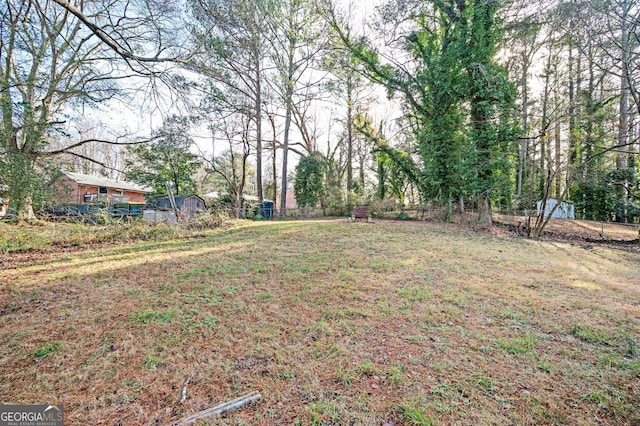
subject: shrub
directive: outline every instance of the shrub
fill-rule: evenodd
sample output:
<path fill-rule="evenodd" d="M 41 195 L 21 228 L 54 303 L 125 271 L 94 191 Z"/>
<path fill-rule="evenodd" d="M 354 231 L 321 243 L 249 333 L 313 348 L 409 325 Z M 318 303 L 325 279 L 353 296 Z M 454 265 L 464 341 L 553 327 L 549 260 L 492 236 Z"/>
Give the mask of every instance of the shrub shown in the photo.
<path fill-rule="evenodd" d="M 223 211 L 213 211 L 209 210 L 198 214 L 187 223 L 186 226 L 189 229 L 194 229 L 198 230 L 219 228 L 223 225 L 225 221 L 229 219 L 228 213 Z"/>

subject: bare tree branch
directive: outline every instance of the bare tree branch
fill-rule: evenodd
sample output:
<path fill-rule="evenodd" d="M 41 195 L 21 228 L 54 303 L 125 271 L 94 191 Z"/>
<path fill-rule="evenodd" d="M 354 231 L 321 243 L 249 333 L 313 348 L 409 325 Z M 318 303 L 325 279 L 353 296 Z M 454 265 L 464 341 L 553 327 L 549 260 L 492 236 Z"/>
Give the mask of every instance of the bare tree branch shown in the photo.
<path fill-rule="evenodd" d="M 164 62 L 185 63 L 184 59 L 177 57 L 160 57 L 159 55 L 151 57 L 145 57 L 134 54 L 119 43 L 107 32 L 103 29 L 89 20 L 89 19 L 81 10 L 76 7 L 68 0 L 52 0 L 57 4 L 64 8 L 79 19 L 83 24 L 89 28 L 91 32 L 95 35 L 110 48 L 123 58 L 128 61 L 130 60 L 141 63 L 160 63 Z"/>
<path fill-rule="evenodd" d="M 77 142 L 69 146 L 59 149 L 53 151 L 43 152 L 43 155 L 48 156 L 52 156 L 61 154 L 66 153 L 72 153 L 71 150 L 89 143 L 100 143 L 104 144 L 125 146 L 130 145 L 138 145 L 152 142 L 164 136 L 157 135 L 151 138 L 130 142 L 123 142 L 107 140 L 99 139 L 88 139 Z"/>

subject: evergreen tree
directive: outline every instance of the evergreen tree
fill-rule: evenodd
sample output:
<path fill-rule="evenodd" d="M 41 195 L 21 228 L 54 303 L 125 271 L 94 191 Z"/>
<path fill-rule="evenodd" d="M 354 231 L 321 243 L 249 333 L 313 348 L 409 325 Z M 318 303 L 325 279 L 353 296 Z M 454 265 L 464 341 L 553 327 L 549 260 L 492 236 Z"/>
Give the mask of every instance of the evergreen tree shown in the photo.
<path fill-rule="evenodd" d="M 189 151 L 193 142 L 185 134 L 187 123 L 180 119 L 173 119 L 158 133 L 159 138 L 154 143 L 128 146 L 127 150 L 131 157 L 125 161 L 125 175 L 128 180 L 143 185 L 151 187 L 154 191 L 152 195 L 160 195 L 168 193 L 164 184 L 170 181 L 176 194 L 192 193 L 197 191 L 197 186 L 194 177 L 197 171 L 202 165 L 197 156 Z"/>
<path fill-rule="evenodd" d="M 324 162 L 321 153 L 315 152 L 301 158 L 295 170 L 296 176 L 294 186 L 294 190 L 297 202 L 300 207 L 315 207 L 322 196 L 323 192 L 323 182 L 324 178 L 323 167 Z"/>

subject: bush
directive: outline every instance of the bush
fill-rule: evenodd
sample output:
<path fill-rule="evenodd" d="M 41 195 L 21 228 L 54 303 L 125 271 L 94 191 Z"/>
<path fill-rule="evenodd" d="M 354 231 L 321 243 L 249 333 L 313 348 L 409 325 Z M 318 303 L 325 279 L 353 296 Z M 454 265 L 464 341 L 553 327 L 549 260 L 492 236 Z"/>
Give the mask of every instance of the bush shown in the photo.
<path fill-rule="evenodd" d="M 326 216 L 336 216 L 334 217 L 350 216 L 352 212 L 352 206 L 344 205 L 334 205 L 323 207 L 323 215 Z"/>
<path fill-rule="evenodd" d="M 170 225 L 151 223 L 140 218 L 132 221 L 114 221 L 105 225 L 89 224 L 76 222 L 72 223 L 39 221 L 34 224 L 11 224 L 0 220 L 0 251 L 7 252 L 18 252 L 28 250 L 45 250 L 50 247 L 55 246 L 70 247 L 109 242 L 122 242 L 146 240 L 153 240 L 157 241 L 199 235 L 201 231 L 222 227 L 229 219 L 228 215 L 215 212 L 203 212 L 184 225 Z"/>
<path fill-rule="evenodd" d="M 222 211 L 211 210 L 199 213 L 186 224 L 187 229 L 195 229 L 199 230 L 219 228 L 223 225 L 225 221 L 229 219 L 228 211 Z"/>
<path fill-rule="evenodd" d="M 412 218 L 405 212 L 403 211 L 399 213 L 396 218 L 399 220 L 409 220 Z"/>

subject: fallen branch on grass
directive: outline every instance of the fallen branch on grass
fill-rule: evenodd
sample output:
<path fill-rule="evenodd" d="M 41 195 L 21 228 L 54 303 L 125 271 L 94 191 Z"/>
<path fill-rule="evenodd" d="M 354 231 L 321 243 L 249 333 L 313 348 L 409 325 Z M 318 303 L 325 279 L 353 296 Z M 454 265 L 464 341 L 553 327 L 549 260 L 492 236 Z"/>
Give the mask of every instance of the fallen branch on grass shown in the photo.
<path fill-rule="evenodd" d="M 261 394 L 255 391 L 230 401 L 216 406 L 215 406 L 172 423 L 171 426 L 178 426 L 192 424 L 199 420 L 215 416 L 234 409 L 242 407 L 254 401 L 261 399 Z"/>
<path fill-rule="evenodd" d="M 185 381 L 182 391 L 181 401 L 179 402 L 184 403 L 186 400 L 187 386 L 190 382 L 190 380 L 188 377 Z"/>

